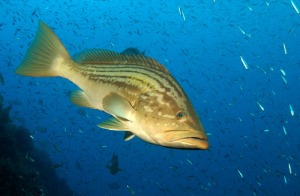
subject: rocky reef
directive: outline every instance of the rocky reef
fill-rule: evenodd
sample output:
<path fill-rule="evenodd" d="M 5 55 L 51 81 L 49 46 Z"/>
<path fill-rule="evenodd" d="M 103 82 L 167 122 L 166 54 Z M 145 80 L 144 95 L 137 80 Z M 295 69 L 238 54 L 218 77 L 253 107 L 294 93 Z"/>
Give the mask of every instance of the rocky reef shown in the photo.
<path fill-rule="evenodd" d="M 1 195 L 25 195 L 32 196 L 53 195 L 58 196 L 62 195 L 66 196 L 74 194 L 65 181 L 57 176 L 53 167 L 53 164 L 46 152 L 35 148 L 30 132 L 24 127 L 16 127 L 13 123 L 9 115 L 12 106 L 3 107 L 3 102 L 0 100 L 0 191 Z"/>

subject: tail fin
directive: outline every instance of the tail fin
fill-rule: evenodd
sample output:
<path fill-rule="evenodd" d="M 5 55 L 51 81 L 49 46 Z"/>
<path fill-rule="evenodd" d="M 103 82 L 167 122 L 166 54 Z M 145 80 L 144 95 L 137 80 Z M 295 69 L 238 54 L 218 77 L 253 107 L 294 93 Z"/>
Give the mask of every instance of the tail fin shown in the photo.
<path fill-rule="evenodd" d="M 60 76 L 59 71 L 59 67 L 67 63 L 72 61 L 71 57 L 68 52 L 65 48 L 62 43 L 52 30 L 44 23 L 40 21 L 38 31 L 36 36 L 33 42 L 29 48 L 25 57 L 23 61 L 19 67 L 15 71 L 17 74 L 27 76 L 45 77 L 46 76 Z"/>

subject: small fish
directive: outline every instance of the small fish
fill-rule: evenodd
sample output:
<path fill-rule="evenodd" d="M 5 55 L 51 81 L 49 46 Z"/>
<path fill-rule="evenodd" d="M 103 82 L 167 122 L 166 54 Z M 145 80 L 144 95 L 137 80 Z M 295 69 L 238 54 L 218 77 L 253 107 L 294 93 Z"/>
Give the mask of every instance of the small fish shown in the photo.
<path fill-rule="evenodd" d="M 0 72 L 0 84 L 3 85 L 5 84 L 5 81 L 3 76 Z"/>
<path fill-rule="evenodd" d="M 272 90 L 272 94 L 275 95 L 277 94 L 273 91 L 275 90 Z"/>
<path fill-rule="evenodd" d="M 178 11 L 181 16 L 181 8 L 182 7 L 178 6 Z"/>
<path fill-rule="evenodd" d="M 284 70 L 282 69 L 280 69 L 281 72 L 284 77 L 286 74 Z"/>
<path fill-rule="evenodd" d="M 242 56 L 240 56 L 241 61 L 245 68 L 246 69 L 248 69 L 248 65 L 245 60 L 244 60 Z"/>
<path fill-rule="evenodd" d="M 27 151 L 25 158 L 26 159 L 31 160 L 29 161 L 34 162 L 35 160 L 30 156 L 29 155 Z"/>
<path fill-rule="evenodd" d="M 297 14 L 299 14 L 299 11 L 296 5 L 293 0 L 290 0 L 291 3 L 293 7 Z"/>
<path fill-rule="evenodd" d="M 55 169 L 63 166 L 63 163 L 56 163 L 52 165 L 51 166 L 50 168 L 52 169 Z"/>
<path fill-rule="evenodd" d="M 183 19 L 185 22 L 186 18 L 185 15 L 183 11 L 184 10 L 181 10 Z"/>
<path fill-rule="evenodd" d="M 285 43 L 283 42 L 284 55 L 285 54 L 287 54 L 287 51 Z"/>
<path fill-rule="evenodd" d="M 52 145 L 56 152 L 60 152 L 60 150 L 58 146 L 59 145 L 57 145 L 53 143 L 52 144 Z"/>
<path fill-rule="evenodd" d="M 257 103 L 261 110 L 264 111 L 264 107 L 257 101 Z"/>
<path fill-rule="evenodd" d="M 292 174 L 292 171 L 290 163 L 288 163 L 288 165 L 289 173 Z"/>
<path fill-rule="evenodd" d="M 283 130 L 285 135 L 287 135 L 287 132 L 285 127 L 283 125 Z"/>
<path fill-rule="evenodd" d="M 128 48 L 121 53 L 121 54 L 128 55 L 133 55 L 133 56 L 137 54 L 145 56 L 145 51 L 142 52 L 136 48 L 131 47 L 129 48 Z"/>
<path fill-rule="evenodd" d="M 113 154 L 112 158 L 110 162 L 111 163 L 110 165 L 106 165 L 106 169 L 107 167 L 112 175 L 116 175 L 119 171 L 123 171 L 119 168 L 118 157 L 118 156 L 114 154 Z"/>
<path fill-rule="evenodd" d="M 292 104 L 289 104 L 290 112 L 291 116 L 294 116 L 294 111 L 291 105 Z"/>
<path fill-rule="evenodd" d="M 187 158 L 187 162 L 191 165 L 194 164 L 188 159 Z"/>
<path fill-rule="evenodd" d="M 136 136 L 150 143 L 162 146 L 175 148 L 194 149 L 208 149 L 209 145 L 207 140 L 207 136 L 201 123 L 193 107 L 186 94 L 178 83 L 164 66 L 154 59 L 146 57 L 142 54 L 124 54 L 102 49 L 90 49 L 79 54 L 73 59 L 53 31 L 44 23 L 40 21 L 38 32 L 23 61 L 15 72 L 20 75 L 39 77 L 52 77 L 59 76 L 68 79 L 78 86 L 81 90 L 73 92 L 70 96 L 71 101 L 76 105 L 104 111 L 114 117 L 99 124 L 101 128 L 118 131 L 125 131 L 124 141 L 127 141 Z"/>
<path fill-rule="evenodd" d="M 241 33 L 249 37 L 250 39 L 251 35 L 249 34 L 247 34 L 239 25 L 239 31 L 240 29 Z"/>
<path fill-rule="evenodd" d="M 0 93 L 0 104 L 1 106 L 4 102 L 4 99 L 2 95 Z"/>
<path fill-rule="evenodd" d="M 127 186 L 128 190 L 130 191 L 131 195 L 135 195 L 135 193 L 132 188 L 128 185 Z"/>
<path fill-rule="evenodd" d="M 244 177 L 242 173 L 241 174 L 240 170 L 237 170 L 241 178 L 243 178 Z"/>
<path fill-rule="evenodd" d="M 251 7 L 247 4 L 246 4 L 249 10 L 252 11 L 253 10 L 252 7 Z"/>
<path fill-rule="evenodd" d="M 296 27 L 292 27 L 288 32 L 288 33 L 292 32 L 295 28 Z"/>
<path fill-rule="evenodd" d="M 181 7 L 179 6 L 178 5 L 178 10 L 181 17 L 182 15 L 183 20 L 185 21 L 186 20 L 185 15 Z"/>
<path fill-rule="evenodd" d="M 32 13 L 31 15 L 33 16 L 34 14 L 35 16 L 38 10 L 38 8 L 36 8 Z"/>
<path fill-rule="evenodd" d="M 287 81 L 283 75 L 281 75 L 281 77 L 284 83 L 287 84 Z"/>

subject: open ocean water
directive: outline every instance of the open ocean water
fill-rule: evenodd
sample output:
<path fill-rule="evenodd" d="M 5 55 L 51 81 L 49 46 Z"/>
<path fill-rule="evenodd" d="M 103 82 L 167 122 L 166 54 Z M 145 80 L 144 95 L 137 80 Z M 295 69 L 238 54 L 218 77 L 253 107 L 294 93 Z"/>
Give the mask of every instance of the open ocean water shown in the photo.
<path fill-rule="evenodd" d="M 73 0 L 69 1 L 51 0 L 0 0 L 0 36 L 1 80 L 0 91 L 3 108 L 10 106 L 10 125 L 27 127 L 34 146 L 48 154 L 52 163 L 47 169 L 55 172 L 74 192 L 69 195 L 250 195 L 300 195 L 300 31 L 300 0 L 270 0 L 264 1 L 252 0 L 227 0 L 161 1 Z M 35 78 L 16 75 L 14 71 L 20 64 L 37 31 L 39 19 L 51 27 L 62 41 L 70 54 L 74 55 L 88 48 L 100 48 L 120 52 L 129 47 L 137 48 L 166 66 L 188 95 L 201 119 L 207 133 L 210 146 L 209 150 L 181 150 L 161 147 L 147 143 L 136 137 L 126 143 L 121 132 L 105 130 L 95 126 L 110 117 L 103 112 L 76 106 L 69 101 L 69 94 L 78 88 L 68 80 L 60 78 Z M 2 159 L 0 164 L 1 184 L 0 195 L 14 195 L 12 191 L 2 187 L 23 188 L 23 193 L 17 195 L 49 195 L 42 191 L 33 193 L 21 184 L 5 184 L 11 173 L 4 177 L 3 161 L 11 159 Z M 119 170 L 114 173 L 110 171 L 113 157 L 118 157 L 117 161 Z M 35 164 L 31 151 L 26 151 L 24 157 Z M 57 191 L 57 195 L 67 195 L 57 186 L 51 186 Z M 10 147 L 1 137 L 2 146 Z"/>

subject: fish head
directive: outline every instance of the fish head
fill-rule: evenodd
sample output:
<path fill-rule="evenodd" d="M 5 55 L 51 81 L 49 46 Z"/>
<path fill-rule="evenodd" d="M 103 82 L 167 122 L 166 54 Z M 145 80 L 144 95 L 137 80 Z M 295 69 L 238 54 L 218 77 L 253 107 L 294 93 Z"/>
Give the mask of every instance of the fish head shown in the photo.
<path fill-rule="evenodd" d="M 187 97 L 173 98 L 175 97 L 166 93 L 154 92 L 150 92 L 140 96 L 137 112 L 138 116 L 138 121 L 143 130 L 142 134 L 138 134 L 139 137 L 149 142 L 159 145 L 167 147 L 185 149 L 208 149 L 209 145 L 207 140 L 207 136 L 201 123 L 191 103 Z"/>

